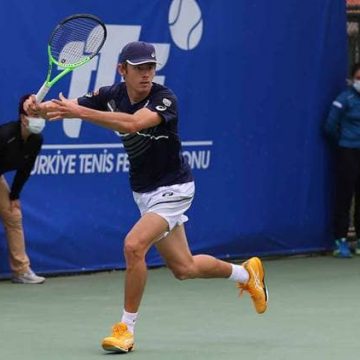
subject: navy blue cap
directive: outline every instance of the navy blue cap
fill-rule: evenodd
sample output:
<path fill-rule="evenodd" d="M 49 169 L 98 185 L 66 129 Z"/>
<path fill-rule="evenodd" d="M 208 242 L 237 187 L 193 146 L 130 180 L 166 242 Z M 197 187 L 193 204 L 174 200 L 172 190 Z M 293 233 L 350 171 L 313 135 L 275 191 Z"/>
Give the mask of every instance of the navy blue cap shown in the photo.
<path fill-rule="evenodd" d="M 139 41 L 131 42 L 126 45 L 122 50 L 120 56 L 120 63 L 124 63 L 126 62 L 132 65 L 138 65 L 148 63 L 157 63 L 156 57 L 155 48 L 152 44 Z"/>

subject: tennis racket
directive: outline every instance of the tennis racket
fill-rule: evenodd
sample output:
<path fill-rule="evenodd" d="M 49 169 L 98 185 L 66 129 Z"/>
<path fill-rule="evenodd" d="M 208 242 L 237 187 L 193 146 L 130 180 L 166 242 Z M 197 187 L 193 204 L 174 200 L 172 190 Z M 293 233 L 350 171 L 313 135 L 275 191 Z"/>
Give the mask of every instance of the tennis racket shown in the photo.
<path fill-rule="evenodd" d="M 37 93 L 36 98 L 38 102 L 42 101 L 52 86 L 67 74 L 77 68 L 89 62 L 92 58 L 98 54 L 105 42 L 107 34 L 106 26 L 98 17 L 88 14 L 76 14 L 62 20 L 55 28 L 50 37 L 48 44 L 48 57 L 49 63 L 47 76 L 45 81 Z M 62 71 L 51 79 L 53 69 L 55 64 Z"/>

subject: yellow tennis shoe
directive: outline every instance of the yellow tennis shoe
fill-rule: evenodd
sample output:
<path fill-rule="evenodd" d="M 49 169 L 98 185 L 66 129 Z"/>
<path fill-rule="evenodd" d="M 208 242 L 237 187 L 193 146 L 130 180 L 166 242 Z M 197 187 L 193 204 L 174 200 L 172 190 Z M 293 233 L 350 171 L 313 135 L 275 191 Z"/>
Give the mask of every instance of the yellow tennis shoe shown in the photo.
<path fill-rule="evenodd" d="M 267 288 L 265 284 L 265 271 L 261 261 L 258 257 L 253 257 L 248 260 L 242 264 L 249 273 L 249 281 L 245 284 L 238 283 L 238 288 L 241 288 L 240 295 L 245 291 L 248 291 L 251 297 L 257 313 L 261 314 L 265 312 L 267 308 L 268 296 L 268 292 Z"/>
<path fill-rule="evenodd" d="M 134 350 L 134 336 L 128 329 L 125 323 L 120 322 L 113 325 L 112 329 L 112 333 L 110 337 L 105 337 L 102 342 L 102 346 L 104 350 L 113 352 L 122 353 L 126 353 Z"/>

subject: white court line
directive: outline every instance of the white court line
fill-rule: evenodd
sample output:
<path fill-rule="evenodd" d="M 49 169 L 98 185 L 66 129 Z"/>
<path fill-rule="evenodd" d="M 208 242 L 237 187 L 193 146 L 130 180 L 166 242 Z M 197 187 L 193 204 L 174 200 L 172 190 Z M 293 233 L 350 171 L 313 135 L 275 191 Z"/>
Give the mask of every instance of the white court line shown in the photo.
<path fill-rule="evenodd" d="M 55 149 L 59 150 L 64 149 L 92 149 L 115 148 L 124 148 L 123 144 L 119 143 L 104 143 L 102 144 L 52 144 L 44 145 L 43 144 L 42 149 L 48 149 L 46 150 Z M 185 141 L 181 143 L 184 146 L 211 146 L 213 145 L 213 141 Z"/>

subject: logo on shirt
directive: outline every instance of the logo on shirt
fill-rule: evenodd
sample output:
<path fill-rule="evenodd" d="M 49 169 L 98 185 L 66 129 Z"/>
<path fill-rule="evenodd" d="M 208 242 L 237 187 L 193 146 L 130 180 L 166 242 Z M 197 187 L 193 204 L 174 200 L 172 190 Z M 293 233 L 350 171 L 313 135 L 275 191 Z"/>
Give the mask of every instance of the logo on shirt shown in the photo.
<path fill-rule="evenodd" d="M 168 108 L 165 106 L 159 105 L 155 107 L 156 109 L 156 110 L 160 111 L 164 111 Z"/>
<path fill-rule="evenodd" d="M 170 107 L 172 103 L 171 100 L 167 99 L 168 98 L 163 98 L 163 103 L 166 107 Z"/>
<path fill-rule="evenodd" d="M 164 107 L 163 105 L 159 105 L 154 108 L 159 111 L 163 111 L 167 110 L 167 108 L 171 106 L 172 103 L 171 100 L 167 99 L 168 98 L 163 98 L 162 103 L 163 101 Z"/>

